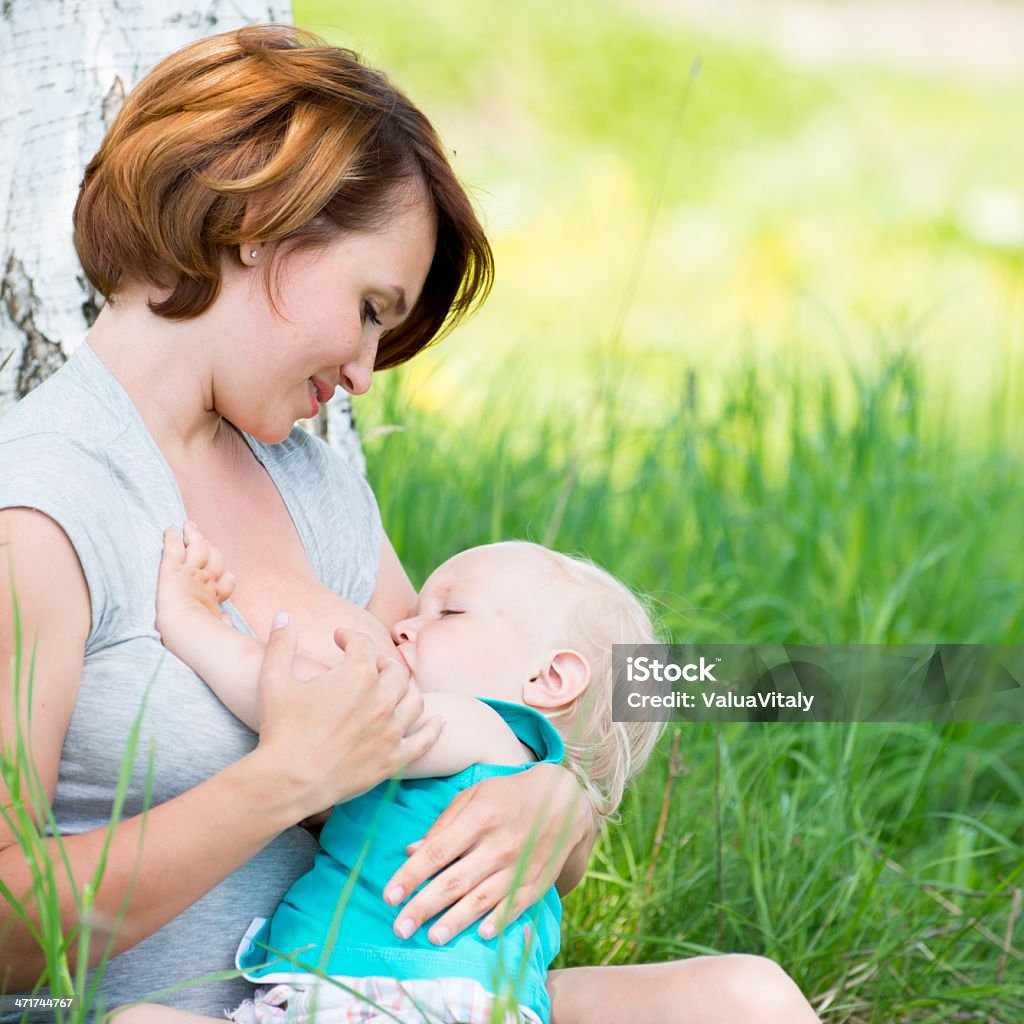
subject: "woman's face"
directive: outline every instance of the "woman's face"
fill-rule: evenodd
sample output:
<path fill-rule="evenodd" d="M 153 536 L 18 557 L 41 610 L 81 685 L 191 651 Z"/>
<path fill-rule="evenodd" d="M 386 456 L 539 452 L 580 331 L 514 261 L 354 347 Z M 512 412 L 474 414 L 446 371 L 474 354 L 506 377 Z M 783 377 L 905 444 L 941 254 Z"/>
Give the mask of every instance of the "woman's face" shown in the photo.
<path fill-rule="evenodd" d="M 400 324 L 418 299 L 432 261 L 436 242 L 436 223 L 433 210 L 420 192 L 404 195 L 388 223 L 379 230 L 340 235 L 328 245 L 281 254 L 281 266 L 272 268 L 277 312 L 264 289 L 262 261 L 271 255 L 256 242 L 242 248 L 245 265 L 225 272 L 224 289 L 217 303 L 221 329 L 214 369 L 213 392 L 215 410 L 240 429 L 269 444 L 284 440 L 297 419 L 313 417 L 339 386 L 354 395 L 368 391 L 381 333 Z"/>

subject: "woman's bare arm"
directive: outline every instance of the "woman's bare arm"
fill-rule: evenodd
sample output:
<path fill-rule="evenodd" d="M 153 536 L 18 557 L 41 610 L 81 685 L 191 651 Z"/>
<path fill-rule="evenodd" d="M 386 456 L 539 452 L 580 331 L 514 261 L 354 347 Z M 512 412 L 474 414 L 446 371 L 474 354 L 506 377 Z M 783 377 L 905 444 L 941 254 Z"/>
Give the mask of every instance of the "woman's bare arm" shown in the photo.
<path fill-rule="evenodd" d="M 401 667 L 393 663 L 381 673 L 373 643 L 359 635 L 347 637 L 345 665 L 303 683 L 291 671 L 296 639 L 291 625 L 272 632 L 259 681 L 263 727 L 258 748 L 198 786 L 146 813 L 144 835 L 142 817 L 127 819 L 116 828 L 93 914 L 114 921 L 130 891 L 127 911 L 114 948 L 118 953 L 157 930 L 257 853 L 280 832 L 318 810 L 361 793 L 425 751 L 434 742 L 440 725 L 435 720 L 405 736 L 422 711 L 422 703 Z M 32 748 L 36 769 L 47 798 L 52 801 L 64 737 L 75 701 L 90 619 L 88 590 L 72 546 L 57 524 L 37 511 L 14 509 L 0 512 L 0 579 L 13 578 L 22 620 L 22 636 L 35 645 Z M 0 906 L 0 958 L 7 966 L 3 983 L 8 991 L 34 985 L 45 961 L 29 930 L 5 901 Z M 5 744 L 12 742 L 14 709 L 12 674 L 8 666 L 14 647 L 11 591 L 0 586 L 0 716 Z M 39 914 L 31 903 L 31 873 L 12 833 L 0 831 L 0 875 L 34 921 Z M 92 877 L 100 858 L 106 832 L 98 830 L 61 839 L 78 887 Z M 77 923 L 77 908 L 62 862 L 55 858 L 63 926 L 68 931 Z M 261 815 L 248 810 L 258 802 Z"/>
<path fill-rule="evenodd" d="M 18 508 L 0 511 L 0 742 L 9 753 L 15 740 L 17 712 L 23 727 L 29 718 L 28 668 L 34 657 L 31 693 L 31 732 L 26 736 L 33 752 L 38 779 L 49 799 L 55 790 L 61 750 L 77 694 L 78 681 L 91 621 L 88 587 L 76 555 L 62 530 L 50 519 L 30 509 Z M 19 708 L 15 708 L 14 658 L 18 638 L 21 645 L 21 670 Z M 9 845 L 13 839 L 0 819 L 0 850 Z M 15 634 L 15 610 L 20 614 L 19 639 Z M 51 638 L 53 642 L 40 643 L 38 637 Z M 10 798 L 3 788 L 3 803 Z"/>
<path fill-rule="evenodd" d="M 416 600 L 416 593 L 386 533 L 382 540 L 376 588 L 366 608 L 390 631 L 394 624 L 408 615 Z"/>

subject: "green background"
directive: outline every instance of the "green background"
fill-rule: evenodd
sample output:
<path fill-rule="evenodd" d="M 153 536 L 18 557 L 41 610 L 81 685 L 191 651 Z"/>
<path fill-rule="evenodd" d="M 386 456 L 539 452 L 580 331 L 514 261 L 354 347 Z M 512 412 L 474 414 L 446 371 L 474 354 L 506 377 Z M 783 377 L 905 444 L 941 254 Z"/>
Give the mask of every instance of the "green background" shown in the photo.
<path fill-rule="evenodd" d="M 760 39 L 691 25 L 670 2 L 395 3 L 295 3 L 295 19 L 384 67 L 436 123 L 487 224 L 498 260 L 492 299 L 472 322 L 400 371 L 380 375 L 356 408 L 384 521 L 415 583 L 455 550 L 495 539 L 521 536 L 586 554 L 650 597 L 668 638 L 680 642 L 1020 642 L 1024 623 L 1021 304 L 1024 251 L 1024 77 L 933 63 L 929 70 L 864 59 L 797 59 Z M 895 725 L 675 726 L 594 853 L 587 881 L 567 900 L 562 964 L 633 962 L 728 949 L 770 954 L 795 975 L 826 1021 L 1018 1021 L 1024 996 L 1020 893 L 1024 871 L 1024 759 L 1018 726 Z M 965 39 L 991 5 L 963 5 Z M 918 5 L 922 34 L 930 23 L 926 4 Z M 853 5 L 821 4 L 839 17 Z"/>

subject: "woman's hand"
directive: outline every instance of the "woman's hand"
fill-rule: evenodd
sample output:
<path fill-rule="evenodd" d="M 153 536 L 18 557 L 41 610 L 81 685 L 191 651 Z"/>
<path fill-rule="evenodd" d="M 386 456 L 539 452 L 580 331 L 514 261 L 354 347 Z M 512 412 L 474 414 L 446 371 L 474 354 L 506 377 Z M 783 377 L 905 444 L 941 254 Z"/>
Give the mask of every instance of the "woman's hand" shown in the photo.
<path fill-rule="evenodd" d="M 256 755 L 264 757 L 281 779 L 283 789 L 293 804 L 295 822 L 365 792 L 429 750 L 436 741 L 444 722 L 435 717 L 414 728 L 423 710 L 423 700 L 405 665 L 394 659 L 378 656 L 371 638 L 361 633 L 338 629 L 334 640 L 346 656 L 340 665 L 303 682 L 293 671 L 298 631 L 285 617 L 270 633 L 260 677 L 260 740 Z"/>
<path fill-rule="evenodd" d="M 485 780 L 457 795 L 421 841 L 408 849 L 413 855 L 386 885 L 384 898 L 394 906 L 428 879 L 432 879 L 400 910 L 394 932 L 405 939 L 430 918 L 449 908 L 429 930 L 430 941 L 441 946 L 487 913 L 479 929 L 481 936 L 488 939 L 540 898 L 561 873 L 571 854 L 588 853 L 594 837 L 592 813 L 572 773 L 558 765 L 540 764 L 515 775 Z"/>

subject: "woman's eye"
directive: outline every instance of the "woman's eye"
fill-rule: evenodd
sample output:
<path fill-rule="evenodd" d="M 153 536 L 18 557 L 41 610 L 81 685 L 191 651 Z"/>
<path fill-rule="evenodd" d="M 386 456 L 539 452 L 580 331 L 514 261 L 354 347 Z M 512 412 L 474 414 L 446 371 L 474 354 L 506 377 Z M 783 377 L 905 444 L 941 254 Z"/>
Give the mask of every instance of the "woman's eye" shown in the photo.
<path fill-rule="evenodd" d="M 382 323 L 374 306 L 369 301 L 365 301 L 363 305 L 362 320 L 364 324 L 368 321 L 376 326 L 380 326 Z"/>
<path fill-rule="evenodd" d="M 442 609 L 440 612 L 440 616 L 443 617 L 462 614 L 462 610 L 452 609 Z"/>

